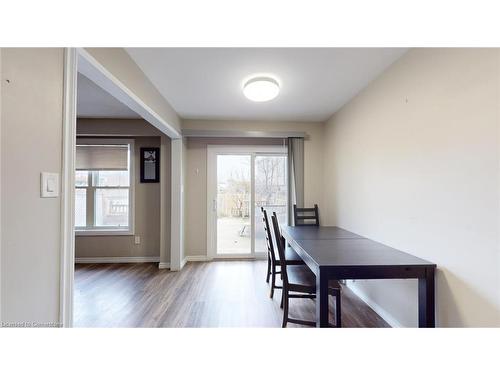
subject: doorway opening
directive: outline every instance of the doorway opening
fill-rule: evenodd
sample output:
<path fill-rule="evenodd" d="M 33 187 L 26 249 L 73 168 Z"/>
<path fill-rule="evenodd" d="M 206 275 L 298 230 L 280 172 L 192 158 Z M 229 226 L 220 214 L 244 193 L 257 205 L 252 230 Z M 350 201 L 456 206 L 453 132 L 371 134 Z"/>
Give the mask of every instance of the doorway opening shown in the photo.
<path fill-rule="evenodd" d="M 75 318 L 82 310 L 75 312 L 74 305 L 79 305 L 74 296 L 79 292 L 75 287 L 75 263 L 91 263 L 158 262 L 157 268 L 180 269 L 182 242 L 182 192 L 180 188 L 182 181 L 182 137 L 180 132 L 158 115 L 110 72 L 85 49 L 65 48 L 63 155 L 63 169 L 61 179 L 62 212 L 61 229 L 61 265 L 60 314 L 62 326 L 73 327 Z M 147 162 L 151 162 L 151 149 L 155 149 L 154 165 L 164 166 L 157 169 L 147 188 L 155 191 L 156 198 L 152 203 L 145 199 L 153 196 L 148 192 L 142 193 L 134 188 L 139 185 L 146 190 L 146 181 L 139 180 L 140 165 L 148 166 L 141 160 L 142 150 L 150 150 Z M 134 199 L 140 194 L 144 201 L 156 208 L 155 223 L 156 232 L 152 233 L 150 224 L 140 229 L 136 222 L 146 223 L 146 220 L 135 220 L 135 216 L 141 212 L 148 212 L 147 219 L 151 219 L 151 209 L 137 207 L 142 198 Z M 133 253 L 117 254 L 110 242 L 111 238 L 121 252 L 125 245 L 118 243 L 125 241 Z M 90 248 L 96 254 L 82 253 Z M 169 238 L 166 229 L 169 225 L 171 229 Z M 138 254 L 145 248 L 148 254 Z M 158 182 L 157 176 L 162 175 Z"/>

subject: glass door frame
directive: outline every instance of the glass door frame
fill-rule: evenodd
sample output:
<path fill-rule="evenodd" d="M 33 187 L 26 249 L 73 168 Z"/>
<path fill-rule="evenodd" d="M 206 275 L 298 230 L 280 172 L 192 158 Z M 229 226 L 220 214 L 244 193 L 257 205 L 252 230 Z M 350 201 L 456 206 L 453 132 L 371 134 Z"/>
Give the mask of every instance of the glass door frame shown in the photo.
<path fill-rule="evenodd" d="M 287 150 L 284 146 L 270 145 L 255 145 L 257 146 L 245 145 L 240 146 L 232 145 L 207 145 L 207 257 L 210 259 L 267 259 L 267 252 L 255 252 L 255 229 L 256 225 L 255 220 L 255 156 L 287 156 Z M 249 254 L 217 254 L 217 155 L 249 155 L 251 159 L 250 171 L 251 175 L 250 207 L 251 247 Z"/>

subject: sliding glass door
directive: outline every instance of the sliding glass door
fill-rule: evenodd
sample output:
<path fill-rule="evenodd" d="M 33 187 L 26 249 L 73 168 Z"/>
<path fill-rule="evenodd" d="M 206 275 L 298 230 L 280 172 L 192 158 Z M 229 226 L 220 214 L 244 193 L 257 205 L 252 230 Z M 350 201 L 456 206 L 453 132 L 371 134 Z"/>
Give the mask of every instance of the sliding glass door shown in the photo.
<path fill-rule="evenodd" d="M 261 207 L 264 207 L 270 216 L 273 212 L 277 213 L 280 223 L 287 223 L 287 201 L 288 197 L 287 190 L 287 155 L 272 155 L 274 154 L 261 155 L 257 154 L 254 159 L 254 180 L 255 202 L 254 206 L 255 228 L 255 252 L 265 253 L 267 251 L 264 234 L 264 229 L 262 223 L 262 218 Z"/>
<path fill-rule="evenodd" d="M 217 156 L 217 185 L 216 210 L 217 244 L 216 255 L 244 254 L 248 255 L 252 253 L 251 238 L 251 219 L 250 215 L 251 211 L 251 155 L 246 155 L 222 154 Z"/>
<path fill-rule="evenodd" d="M 210 257 L 233 258 L 243 258 L 264 257 L 266 253 L 266 248 L 260 207 L 264 207 L 269 213 L 276 212 L 281 222 L 285 223 L 287 219 L 287 157 L 282 147 L 268 146 L 240 146 L 215 147 L 209 146 L 208 153 L 208 182 L 207 239 L 208 253 Z"/>

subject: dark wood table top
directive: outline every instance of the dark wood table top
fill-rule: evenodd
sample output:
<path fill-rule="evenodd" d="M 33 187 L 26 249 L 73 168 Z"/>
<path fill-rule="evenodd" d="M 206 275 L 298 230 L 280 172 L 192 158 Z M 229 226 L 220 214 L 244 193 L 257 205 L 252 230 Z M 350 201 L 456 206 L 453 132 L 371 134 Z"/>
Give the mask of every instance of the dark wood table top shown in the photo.
<path fill-rule="evenodd" d="M 285 226 L 287 233 L 295 239 L 314 240 L 339 239 L 347 239 L 356 238 L 360 239 L 364 237 L 348 231 L 338 227 L 328 226 L 321 226 L 317 227 L 313 226 Z"/>
<path fill-rule="evenodd" d="M 300 254 L 309 265 L 311 261 L 318 267 L 373 266 L 425 266 L 423 267 L 435 266 L 434 264 L 425 260 L 347 231 L 337 227 L 298 227 L 284 226 L 282 229 L 283 235 L 295 250 Z"/>

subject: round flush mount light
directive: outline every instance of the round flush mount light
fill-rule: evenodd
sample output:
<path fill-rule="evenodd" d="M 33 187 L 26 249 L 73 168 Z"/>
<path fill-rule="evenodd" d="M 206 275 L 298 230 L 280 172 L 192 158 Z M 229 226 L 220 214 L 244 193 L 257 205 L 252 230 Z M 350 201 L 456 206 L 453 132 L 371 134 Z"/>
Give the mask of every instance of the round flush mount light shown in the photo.
<path fill-rule="evenodd" d="M 275 98 L 279 94 L 280 88 L 278 82 L 274 78 L 268 77 L 256 77 L 248 80 L 244 83 L 243 88 L 243 92 L 246 97 L 250 100 L 257 102 L 264 102 L 269 101 Z"/>

